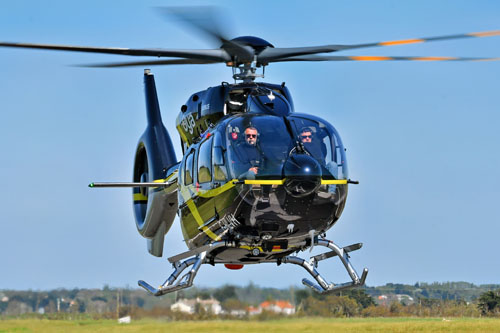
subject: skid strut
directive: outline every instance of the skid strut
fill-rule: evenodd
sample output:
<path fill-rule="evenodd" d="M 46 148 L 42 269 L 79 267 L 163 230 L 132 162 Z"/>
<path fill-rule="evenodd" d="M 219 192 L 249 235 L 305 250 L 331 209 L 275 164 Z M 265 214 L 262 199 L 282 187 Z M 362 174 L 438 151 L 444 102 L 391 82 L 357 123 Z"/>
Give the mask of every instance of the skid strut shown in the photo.
<path fill-rule="evenodd" d="M 138 281 L 138 284 L 152 294 L 156 296 L 159 296 L 182 289 L 184 289 L 192 286 L 195 277 L 198 271 L 201 266 L 205 261 L 207 253 L 208 252 L 204 251 L 193 258 L 188 259 L 183 262 L 179 264 L 174 264 L 175 270 L 165 282 L 157 289 L 153 287 L 149 284 L 142 280 Z M 187 268 L 192 265 L 193 266 L 188 273 L 183 276 L 175 283 L 180 274 Z"/>
<path fill-rule="evenodd" d="M 333 242 L 328 240 L 315 238 L 312 244 L 329 248 L 332 251 L 311 257 L 309 261 L 296 256 L 287 256 L 277 259 L 266 260 L 261 262 L 275 263 L 280 264 L 294 264 L 302 267 L 317 281 L 317 285 L 308 279 L 303 279 L 302 283 L 319 293 L 329 293 L 364 285 L 368 273 L 368 269 L 364 269 L 360 278 L 350 262 L 348 253 L 360 249 L 362 244 L 355 244 L 342 248 L 338 246 Z M 152 295 L 159 296 L 185 288 L 191 287 L 198 271 L 202 264 L 227 263 L 207 259 L 212 251 L 220 247 L 237 247 L 234 243 L 221 241 L 180 254 L 168 259 L 173 263 L 174 271 L 164 283 L 158 289 L 141 280 L 137 283 Z M 335 256 L 339 257 L 352 281 L 340 284 L 328 283 L 320 274 L 317 270 L 318 262 Z M 180 278 L 179 277 L 189 266 L 192 266 L 190 270 Z M 185 259 L 190 256 L 191 258 Z"/>
<path fill-rule="evenodd" d="M 319 293 L 329 293 L 364 285 L 368 272 L 367 268 L 364 269 L 360 278 L 349 260 L 348 252 L 361 248 L 361 244 L 356 244 L 343 248 L 338 247 L 334 242 L 324 239 L 319 239 L 313 243 L 315 243 L 315 245 L 327 247 L 333 251 L 313 257 L 309 262 L 301 258 L 293 256 L 287 256 L 282 259 L 282 263 L 296 264 L 304 268 L 310 275 L 314 277 L 318 284 L 314 283 L 308 279 L 304 278 L 301 283 Z M 338 256 L 345 267 L 352 281 L 340 284 L 328 283 L 325 280 L 316 269 L 319 261 L 334 256 Z"/>

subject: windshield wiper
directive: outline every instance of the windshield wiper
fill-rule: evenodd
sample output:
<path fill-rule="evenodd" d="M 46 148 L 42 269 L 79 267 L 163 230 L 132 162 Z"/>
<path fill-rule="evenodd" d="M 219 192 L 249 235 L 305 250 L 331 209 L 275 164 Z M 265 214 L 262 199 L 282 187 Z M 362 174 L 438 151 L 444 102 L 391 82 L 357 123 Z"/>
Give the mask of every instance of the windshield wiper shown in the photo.
<path fill-rule="evenodd" d="M 284 117 L 283 115 L 283 119 L 285 123 L 287 129 L 293 140 L 295 144 L 295 148 L 298 154 L 303 154 L 305 153 L 305 149 L 303 144 L 299 139 L 298 141 L 297 137 L 294 132 L 292 126 L 290 122 L 285 115 Z"/>

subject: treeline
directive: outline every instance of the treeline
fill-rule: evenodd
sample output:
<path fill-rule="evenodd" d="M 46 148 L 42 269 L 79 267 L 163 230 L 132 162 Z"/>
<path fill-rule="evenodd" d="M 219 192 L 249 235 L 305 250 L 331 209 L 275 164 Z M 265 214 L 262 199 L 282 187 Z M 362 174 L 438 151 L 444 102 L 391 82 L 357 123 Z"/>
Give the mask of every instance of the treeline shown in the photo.
<path fill-rule="evenodd" d="M 301 303 L 301 308 L 297 314 L 307 316 L 352 317 L 356 316 L 365 317 L 479 317 L 481 312 L 476 303 L 471 303 L 463 301 L 431 299 L 420 299 L 416 302 L 410 305 L 394 300 L 389 303 L 378 304 L 372 303 L 368 305 L 361 303 L 351 296 L 328 295 L 322 298 L 310 296 Z"/>
<path fill-rule="evenodd" d="M 345 292 L 343 296 L 339 295 L 327 295 L 311 294 L 301 299 L 297 315 L 316 316 L 321 316 L 350 317 L 354 316 L 371 317 L 407 317 L 411 316 L 420 317 L 472 317 L 489 316 L 500 317 L 500 289 L 493 291 L 487 291 L 481 294 L 478 299 L 472 302 L 468 302 L 464 300 L 453 300 L 430 298 L 419 298 L 411 304 L 407 304 L 394 300 L 389 303 L 376 304 L 373 298 L 361 290 L 352 290 Z M 300 291 L 303 295 L 306 291 Z"/>
<path fill-rule="evenodd" d="M 480 295 L 486 292 L 498 289 L 500 289 L 500 284 L 490 284 L 476 285 L 466 282 L 460 282 L 428 283 L 418 282 L 413 285 L 398 284 L 390 283 L 383 286 L 373 287 L 366 287 L 365 289 L 367 293 L 374 297 L 391 294 L 395 294 L 408 295 L 415 299 L 427 298 L 445 300 L 463 300 L 469 302 L 475 301 Z"/>
<path fill-rule="evenodd" d="M 250 318 L 261 320 L 279 317 L 279 314 L 264 311 L 257 315 L 249 316 L 247 312 L 250 306 L 256 307 L 264 301 L 275 300 L 286 300 L 295 306 L 295 316 L 351 317 L 356 316 L 375 317 L 398 316 L 424 316 L 455 317 L 500 316 L 500 285 L 484 285 L 478 286 L 463 282 L 451 282 L 447 283 L 418 283 L 414 285 L 390 284 L 378 287 L 370 287 L 348 290 L 340 293 L 324 295 L 315 293 L 308 289 L 291 287 L 287 289 L 262 288 L 253 284 L 243 287 L 227 285 L 217 288 L 192 288 L 160 297 L 151 296 L 141 289 L 126 289 L 105 287 L 101 289 L 61 289 L 49 291 L 20 291 L 6 290 L 0 291 L 0 317 L 32 315 L 48 318 L 79 318 L 83 317 L 102 318 L 115 318 L 119 316 L 130 315 L 135 318 L 152 317 L 160 317 L 172 320 L 197 319 L 205 319 L 231 317 L 231 313 L 238 313 L 239 318 Z M 170 307 L 177 299 L 216 298 L 220 302 L 225 314 L 217 316 L 198 306 L 194 315 L 170 311 Z"/>

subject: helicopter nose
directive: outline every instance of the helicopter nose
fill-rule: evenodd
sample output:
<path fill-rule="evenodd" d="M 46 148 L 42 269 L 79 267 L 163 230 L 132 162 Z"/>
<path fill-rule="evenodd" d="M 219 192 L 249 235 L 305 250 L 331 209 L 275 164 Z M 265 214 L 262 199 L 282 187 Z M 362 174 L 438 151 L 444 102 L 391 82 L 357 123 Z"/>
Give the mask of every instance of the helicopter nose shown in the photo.
<path fill-rule="evenodd" d="M 317 161 L 309 155 L 303 154 L 296 154 L 290 156 L 285 163 L 284 170 L 285 181 L 284 186 L 287 193 L 294 197 L 304 197 L 309 195 L 318 189 L 321 183 L 321 175 L 322 177 L 321 167 Z"/>

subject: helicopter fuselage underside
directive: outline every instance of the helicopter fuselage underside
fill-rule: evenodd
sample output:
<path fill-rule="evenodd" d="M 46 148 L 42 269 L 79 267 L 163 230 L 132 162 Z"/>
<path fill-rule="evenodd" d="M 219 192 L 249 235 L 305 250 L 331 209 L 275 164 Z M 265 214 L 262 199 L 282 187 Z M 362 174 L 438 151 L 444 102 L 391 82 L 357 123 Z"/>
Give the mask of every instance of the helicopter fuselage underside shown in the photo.
<path fill-rule="evenodd" d="M 215 241 L 225 240 L 238 243 L 239 247 L 223 248 L 218 249 L 213 259 L 217 262 L 238 262 L 251 263 L 283 256 L 309 245 L 312 237 L 325 232 L 337 221 L 341 214 L 344 206 L 347 193 L 347 185 L 321 185 L 317 191 L 302 198 L 295 197 L 286 192 L 282 185 L 242 185 L 229 182 L 219 188 L 206 191 L 200 190 L 195 197 L 180 207 L 179 212 L 181 219 L 181 224 L 186 243 L 191 250 Z"/>

